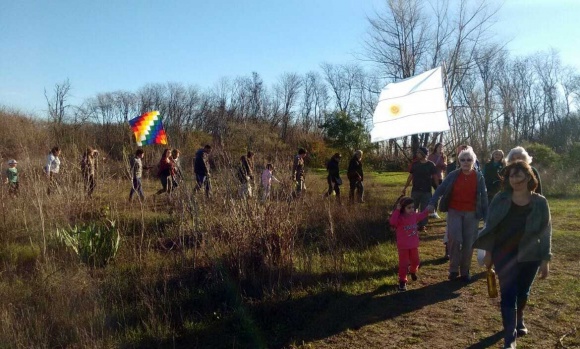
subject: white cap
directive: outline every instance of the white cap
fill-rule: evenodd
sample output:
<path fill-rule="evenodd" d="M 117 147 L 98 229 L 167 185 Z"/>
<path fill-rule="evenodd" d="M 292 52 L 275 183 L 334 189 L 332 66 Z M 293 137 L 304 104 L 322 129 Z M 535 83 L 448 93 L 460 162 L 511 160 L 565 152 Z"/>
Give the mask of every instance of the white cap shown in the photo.
<path fill-rule="evenodd" d="M 12 159 L 8 161 L 8 165 L 18 164 L 17 163 L 17 161 L 13 159 Z"/>

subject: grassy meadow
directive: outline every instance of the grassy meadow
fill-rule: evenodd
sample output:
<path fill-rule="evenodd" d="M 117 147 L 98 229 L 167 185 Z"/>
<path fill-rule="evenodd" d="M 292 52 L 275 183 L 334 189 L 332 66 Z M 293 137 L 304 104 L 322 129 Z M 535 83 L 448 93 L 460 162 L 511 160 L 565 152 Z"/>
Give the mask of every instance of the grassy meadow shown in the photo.
<path fill-rule="evenodd" d="M 326 189 L 325 170 L 308 169 L 306 196 L 292 200 L 289 170 L 283 168 L 275 174 L 283 183 L 274 184 L 273 200 L 263 203 L 255 198 L 243 202 L 237 198 L 237 184 L 233 170 L 220 170 L 213 178 L 213 196 L 208 199 L 201 193 L 194 193 L 189 175 L 172 196 L 154 194 L 161 185 L 153 178 L 144 178 L 145 202 L 127 202 L 130 183 L 122 169 L 99 171 L 95 196 L 90 200 L 84 193 L 79 171 L 64 165 L 57 193 L 47 196 L 45 180 L 35 165 L 23 166 L 19 198 L 8 198 L 6 186 L 2 188 L 0 220 L 0 348 L 449 348 L 499 348 L 502 336 L 498 300 L 487 298 L 484 273 L 473 261 L 474 281 L 467 285 L 446 280 L 447 268 L 442 241 L 445 220 L 432 220 L 422 237 L 420 280 L 410 283 L 408 292 L 397 293 L 397 254 L 393 235 L 388 228 L 388 214 L 408 174 L 390 172 L 370 173 L 365 178 L 365 204 L 348 205 L 348 184 L 342 186 L 343 205 L 338 205 L 334 197 L 323 198 Z M 552 270 L 549 279 L 535 282 L 526 319 L 531 333 L 517 343 L 523 348 L 580 348 L 580 316 L 580 197 L 549 198 L 554 226 Z M 90 256 L 75 252 L 75 242 L 63 238 L 62 232 L 84 230 L 100 236 L 98 242 L 110 247 L 116 233 L 120 238 L 118 250 L 101 264 L 94 262 L 101 249 L 94 246 Z"/>

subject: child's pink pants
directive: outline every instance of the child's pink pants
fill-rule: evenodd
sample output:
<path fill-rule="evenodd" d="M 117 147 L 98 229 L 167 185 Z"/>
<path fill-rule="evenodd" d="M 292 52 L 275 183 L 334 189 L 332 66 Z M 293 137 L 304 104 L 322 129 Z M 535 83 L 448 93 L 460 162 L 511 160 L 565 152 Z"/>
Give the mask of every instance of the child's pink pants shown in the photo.
<path fill-rule="evenodd" d="M 410 249 L 398 249 L 399 261 L 399 281 L 407 282 L 407 268 L 409 268 L 409 273 L 416 273 L 418 269 L 420 261 L 419 258 L 419 253 L 418 248 L 414 248 Z"/>

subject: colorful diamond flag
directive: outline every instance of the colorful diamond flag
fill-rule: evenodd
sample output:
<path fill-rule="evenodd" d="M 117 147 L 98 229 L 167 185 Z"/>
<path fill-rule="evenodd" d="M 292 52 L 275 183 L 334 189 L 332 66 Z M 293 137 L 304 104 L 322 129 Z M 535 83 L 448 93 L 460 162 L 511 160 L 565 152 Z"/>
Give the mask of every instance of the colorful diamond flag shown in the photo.
<path fill-rule="evenodd" d="M 167 144 L 167 139 L 165 131 L 163 128 L 162 121 L 158 111 L 151 111 L 145 113 L 140 116 L 130 120 L 129 123 L 135 135 L 136 141 L 138 146 L 153 144 Z"/>

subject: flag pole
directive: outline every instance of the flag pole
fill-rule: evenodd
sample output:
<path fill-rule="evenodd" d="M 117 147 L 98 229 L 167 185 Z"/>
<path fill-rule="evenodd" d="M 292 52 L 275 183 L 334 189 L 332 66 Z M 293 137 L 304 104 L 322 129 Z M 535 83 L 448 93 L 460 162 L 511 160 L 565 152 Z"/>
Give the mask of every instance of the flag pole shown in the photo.
<path fill-rule="evenodd" d="M 451 88 L 447 76 L 447 71 L 446 62 L 445 59 L 442 63 L 444 82 L 445 80 L 445 85 L 447 92 L 446 104 L 448 109 L 451 108 L 451 117 L 453 121 L 453 126 L 450 125 L 451 133 L 451 138 L 454 143 L 454 148 L 457 148 L 458 144 L 458 139 L 459 137 L 456 130 L 456 125 L 457 123 L 455 119 L 455 113 L 454 109 L 452 105 L 451 92 Z"/>

